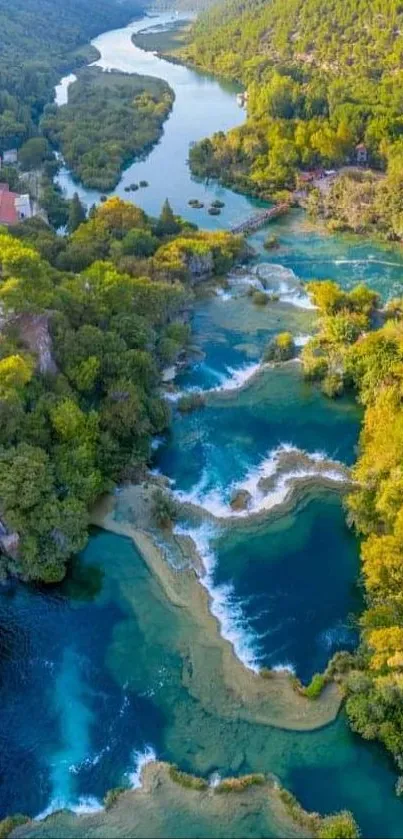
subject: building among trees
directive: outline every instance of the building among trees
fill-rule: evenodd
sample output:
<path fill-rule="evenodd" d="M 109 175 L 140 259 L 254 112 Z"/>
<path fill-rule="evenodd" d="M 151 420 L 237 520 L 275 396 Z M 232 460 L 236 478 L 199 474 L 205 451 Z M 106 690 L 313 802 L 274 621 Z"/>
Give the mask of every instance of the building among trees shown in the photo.
<path fill-rule="evenodd" d="M 29 194 L 21 194 L 10 191 L 9 187 L 7 183 L 0 183 L 0 225 L 8 226 L 13 225 L 28 218 L 32 218 L 35 214 Z"/>

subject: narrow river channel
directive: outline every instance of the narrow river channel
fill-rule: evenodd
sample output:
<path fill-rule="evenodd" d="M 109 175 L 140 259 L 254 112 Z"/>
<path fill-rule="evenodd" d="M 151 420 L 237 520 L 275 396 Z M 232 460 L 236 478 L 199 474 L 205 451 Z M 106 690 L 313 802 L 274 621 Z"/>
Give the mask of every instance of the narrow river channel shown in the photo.
<path fill-rule="evenodd" d="M 261 370 L 262 351 L 271 336 L 287 328 L 300 347 L 315 328 L 315 316 L 299 280 L 332 278 L 349 287 L 363 280 L 386 296 L 402 292 L 403 258 L 399 249 L 347 236 L 332 236 L 312 226 L 298 210 L 274 224 L 280 247 L 269 256 L 263 251 L 264 230 L 250 239 L 257 258 L 241 278 L 230 277 L 227 287 L 199 297 L 193 317 L 194 363 L 178 374 L 171 390 L 173 417 L 170 433 L 156 447 L 153 468 L 169 477 L 176 497 L 193 503 L 199 513 L 181 520 L 177 529 L 192 537 L 209 573 L 204 579 L 216 625 L 232 666 L 246 672 L 263 666 L 294 671 L 306 682 L 338 649 L 353 648 L 357 640 L 353 619 L 360 607 L 358 542 L 345 524 L 341 494 L 344 468 L 355 460 L 361 412 L 348 397 L 332 402 L 303 380 L 299 362 Z M 111 786 L 139 786 L 141 766 L 155 756 L 204 777 L 238 775 L 253 772 L 274 772 L 307 808 L 324 813 L 351 808 L 365 837 L 402 837 L 403 804 L 394 794 L 395 772 L 385 752 L 350 733 L 342 712 L 332 723 L 312 731 L 295 731 L 287 721 L 287 706 L 275 725 L 264 724 L 263 715 L 234 706 L 222 683 L 222 667 L 216 639 L 202 635 L 203 618 L 197 590 L 188 610 L 176 607 L 160 579 L 140 557 L 131 540 L 107 531 L 96 531 L 63 585 L 42 591 L 14 583 L 0 595 L 0 620 L 5 641 L 0 660 L 1 815 L 18 811 L 37 816 L 65 806 L 82 813 L 100 809 L 103 796 Z M 144 161 L 134 163 L 124 173 L 115 193 L 126 199 L 125 184 L 145 178 L 150 185 L 134 198 L 146 211 L 156 215 L 167 196 L 177 212 L 207 227 L 226 227 L 246 217 L 257 203 L 214 184 L 194 181 L 187 166 L 189 142 L 241 123 L 245 116 L 236 103 L 236 87 L 160 59 L 133 46 L 130 35 L 151 24 L 148 18 L 96 38 L 101 67 L 148 74 L 165 79 L 175 91 L 176 101 L 160 142 Z M 183 814 L 182 836 L 226 836 L 225 829 L 196 812 Z M 175 409 L 176 394 L 196 388 L 206 391 L 206 408 L 182 417 Z M 189 209 L 188 198 L 222 199 L 226 206 L 219 219 Z M 280 298 L 265 308 L 255 307 L 246 291 L 263 280 Z M 239 836 L 280 836 L 275 823 L 263 834 L 258 812 L 239 827 Z M 256 517 L 249 519 L 230 510 L 234 491 L 247 491 Z M 69 196 L 76 190 L 89 206 L 100 196 L 79 186 L 64 169 L 59 180 Z M 115 513 L 122 527 L 131 515 L 123 492 Z M 57 103 L 63 105 L 71 76 L 57 86 Z M 168 22 L 172 15 L 160 15 L 152 24 Z M 298 494 L 290 502 L 289 489 L 299 485 Z M 190 674 L 189 659 L 193 656 L 197 666 Z M 262 495 L 261 479 L 269 490 Z M 160 834 L 167 830 L 168 813 Z"/>
<path fill-rule="evenodd" d="M 133 45 L 131 38 L 133 34 L 152 26 L 164 25 L 172 20 L 173 15 L 169 13 L 136 21 L 125 28 L 105 33 L 92 42 L 101 55 L 97 64 L 106 70 L 115 69 L 126 72 L 143 74 L 165 79 L 174 91 L 175 99 L 173 110 L 165 126 L 161 142 L 157 144 L 145 160 L 135 162 L 125 170 L 114 193 L 127 200 L 128 195 L 123 187 L 147 179 L 149 187 L 136 194 L 136 201 L 147 213 L 158 215 L 164 200 L 167 196 L 176 212 L 205 227 L 214 228 L 222 226 L 226 227 L 244 219 L 260 203 L 214 184 L 208 186 L 195 180 L 191 175 L 187 162 L 189 147 L 191 143 L 220 130 L 225 131 L 243 122 L 245 113 L 237 104 L 236 93 L 241 88 L 227 81 L 218 81 L 213 77 L 164 60 L 150 52 L 146 52 Z M 62 170 L 58 181 L 70 197 L 76 190 L 88 205 L 99 201 L 100 192 L 85 189 L 76 184 L 67 170 Z M 219 218 L 209 216 L 206 209 L 201 211 L 189 209 L 188 200 L 195 197 L 207 205 L 216 198 L 223 200 L 226 206 Z M 56 90 L 56 103 L 63 104 L 66 100 L 68 85 L 75 77 L 70 75 L 63 79 Z"/>

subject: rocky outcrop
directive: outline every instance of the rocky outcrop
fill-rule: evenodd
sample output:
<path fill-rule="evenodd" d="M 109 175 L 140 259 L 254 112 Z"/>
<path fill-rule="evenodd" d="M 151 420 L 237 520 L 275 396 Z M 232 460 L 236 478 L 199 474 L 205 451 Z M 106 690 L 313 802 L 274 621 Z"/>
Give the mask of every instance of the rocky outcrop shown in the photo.
<path fill-rule="evenodd" d="M 38 360 L 38 369 L 41 374 L 56 374 L 57 368 L 52 353 L 52 341 L 49 329 L 49 315 L 45 313 L 36 315 L 27 313 L 18 317 L 16 323 L 18 327 L 20 335 L 22 341 L 31 352 L 37 356 Z"/>
<path fill-rule="evenodd" d="M 214 270 L 214 260 L 212 251 L 208 251 L 207 253 L 201 254 L 193 253 L 187 257 L 187 267 L 191 275 L 193 281 L 196 282 L 206 279 L 212 275 Z"/>
<path fill-rule="evenodd" d="M 247 510 L 250 505 L 252 498 L 251 493 L 244 489 L 239 490 L 235 491 L 230 501 L 230 506 L 232 510 L 237 512 Z"/>

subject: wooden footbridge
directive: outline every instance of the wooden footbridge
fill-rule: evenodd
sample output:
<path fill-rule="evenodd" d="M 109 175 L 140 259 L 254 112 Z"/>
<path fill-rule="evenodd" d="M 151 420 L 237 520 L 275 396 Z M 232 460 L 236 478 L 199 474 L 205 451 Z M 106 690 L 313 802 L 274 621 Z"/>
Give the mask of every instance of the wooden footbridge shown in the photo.
<path fill-rule="evenodd" d="M 233 226 L 230 230 L 231 233 L 236 234 L 247 234 L 257 230 L 269 221 L 286 213 L 290 209 L 290 204 L 286 202 L 282 202 L 266 210 L 257 213 L 250 217 L 240 224 Z"/>

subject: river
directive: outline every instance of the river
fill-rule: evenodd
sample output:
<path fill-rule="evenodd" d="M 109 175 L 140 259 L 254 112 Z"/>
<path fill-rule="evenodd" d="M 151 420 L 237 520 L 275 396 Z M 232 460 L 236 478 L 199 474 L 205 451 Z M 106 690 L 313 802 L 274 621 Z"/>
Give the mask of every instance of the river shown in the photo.
<path fill-rule="evenodd" d="M 124 187 L 144 179 L 149 183 L 149 187 L 136 193 L 135 201 L 149 214 L 158 215 L 164 200 L 168 197 L 175 211 L 194 222 L 212 229 L 237 223 L 250 214 L 259 202 L 234 193 L 215 184 L 205 185 L 192 177 L 186 161 L 191 143 L 217 131 L 225 131 L 244 122 L 244 112 L 237 104 L 235 93 L 241 89 L 228 81 L 219 82 L 212 77 L 164 60 L 150 52 L 145 52 L 132 44 L 132 34 L 151 26 L 164 25 L 173 19 L 169 13 L 136 21 L 127 27 L 101 35 L 92 42 L 102 56 L 95 64 L 106 70 L 115 69 L 131 73 L 138 73 L 165 79 L 175 92 L 175 102 L 171 115 L 165 124 L 163 138 L 154 148 L 145 160 L 137 161 L 126 169 L 114 193 L 128 201 L 128 195 Z M 76 191 L 88 206 L 99 201 L 100 191 L 83 189 L 74 181 L 66 169 L 62 169 L 58 181 L 69 197 Z M 56 103 L 63 104 L 66 100 L 68 87 L 75 77 L 69 74 L 56 89 Z M 226 205 L 220 217 L 208 216 L 207 208 L 213 199 L 221 199 Z M 189 209 L 188 200 L 194 198 L 206 204 L 205 210 Z"/>
<path fill-rule="evenodd" d="M 325 813 L 344 808 L 353 810 L 365 837 L 402 837 L 403 805 L 394 793 L 395 771 L 385 751 L 352 735 L 342 713 L 332 723 L 312 731 L 296 731 L 287 719 L 293 709 L 248 702 L 241 702 L 227 682 L 233 672 L 243 685 L 260 666 L 293 670 L 305 681 L 323 667 L 336 649 L 353 647 L 357 636 L 348 615 L 361 609 L 357 540 L 346 527 L 340 494 L 344 466 L 354 462 L 361 412 L 349 398 L 331 401 L 302 379 L 299 363 L 258 370 L 264 347 L 272 335 L 287 327 L 301 345 L 315 327 L 315 315 L 298 280 L 312 277 L 337 279 L 347 288 L 364 279 L 386 297 L 401 290 L 403 259 L 398 249 L 348 236 L 332 236 L 310 224 L 297 210 L 274 224 L 280 247 L 269 256 L 263 250 L 264 230 L 252 237 L 257 260 L 241 280 L 230 276 L 228 287 L 199 297 L 193 318 L 194 363 L 175 377 L 176 393 L 196 388 L 206 391 L 206 408 L 182 417 L 176 410 L 172 393 L 173 419 L 170 433 L 156 444 L 153 467 L 168 476 L 177 497 L 198 504 L 198 517 L 183 516 L 176 529 L 192 537 L 209 571 L 203 581 L 216 622 L 208 614 L 201 584 L 184 572 L 170 572 L 171 545 L 160 532 L 152 535 L 165 552 L 169 586 L 140 555 L 129 538 L 97 530 L 63 585 L 44 590 L 13 584 L 1 594 L 0 721 L 0 813 L 23 812 L 36 816 L 66 806 L 77 812 L 97 812 L 107 789 L 121 785 L 138 787 L 141 767 L 154 756 L 205 777 L 273 771 L 307 808 Z M 126 198 L 124 184 L 145 177 L 151 185 L 134 198 L 148 211 L 156 214 L 167 195 L 177 211 L 193 219 L 187 198 L 224 198 L 225 211 L 218 221 L 204 214 L 199 223 L 224 226 L 247 215 L 254 203 L 219 186 L 194 183 L 185 161 L 190 140 L 239 123 L 243 118 L 231 86 L 145 53 L 131 45 L 131 33 L 145 26 L 144 20 L 95 39 L 102 66 L 149 73 L 166 79 L 176 91 L 175 105 L 161 140 L 147 159 L 127 169 L 116 192 Z M 196 809 L 179 811 L 168 804 L 152 835 L 164 837 L 182 817 L 177 836 L 226 836 L 225 827 Z M 274 819 L 263 827 L 257 812 L 245 822 L 240 814 L 235 836 L 282 836 Z M 278 294 L 280 301 L 261 309 L 245 294 L 249 285 L 259 283 L 258 271 Z M 256 515 L 253 521 L 231 516 L 229 504 L 235 489 L 248 489 Z M 117 493 L 114 523 L 123 533 L 132 516 L 130 496 Z M 60 179 L 70 194 L 76 187 L 64 171 Z M 286 492 L 294 484 L 301 488 L 291 504 Z M 85 203 L 92 203 L 98 195 L 81 189 Z M 263 497 L 259 480 L 269 480 L 269 493 Z M 68 84 L 64 80 L 57 91 L 60 105 Z M 183 603 L 171 596 L 174 583 L 182 593 Z"/>

